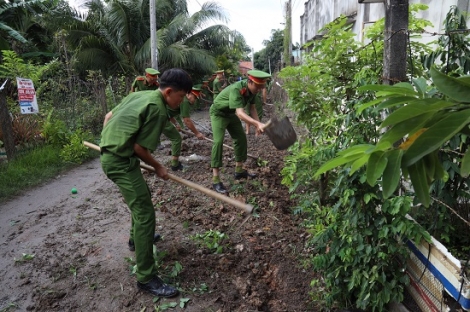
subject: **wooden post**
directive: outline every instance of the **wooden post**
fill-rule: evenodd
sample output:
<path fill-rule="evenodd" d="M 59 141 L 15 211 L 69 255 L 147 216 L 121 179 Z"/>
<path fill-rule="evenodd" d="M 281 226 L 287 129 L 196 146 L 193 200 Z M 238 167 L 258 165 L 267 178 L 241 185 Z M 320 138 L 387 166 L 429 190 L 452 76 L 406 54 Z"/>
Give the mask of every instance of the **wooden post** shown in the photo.
<path fill-rule="evenodd" d="M 16 155 L 16 151 L 13 132 L 12 122 L 8 108 L 6 104 L 6 97 L 4 89 L 4 85 L 7 83 L 6 80 L 0 89 L 0 123 L 2 131 L 3 137 L 3 141 L 6 151 L 7 159 L 10 160 L 14 159 Z"/>

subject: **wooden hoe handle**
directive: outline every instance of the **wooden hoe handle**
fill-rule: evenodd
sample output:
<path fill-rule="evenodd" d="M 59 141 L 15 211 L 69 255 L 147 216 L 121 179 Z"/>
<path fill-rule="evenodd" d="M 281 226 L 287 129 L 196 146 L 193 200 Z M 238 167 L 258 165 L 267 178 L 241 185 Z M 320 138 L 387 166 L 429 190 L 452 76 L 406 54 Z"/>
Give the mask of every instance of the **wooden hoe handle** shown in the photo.
<path fill-rule="evenodd" d="M 168 173 L 169 178 L 174 181 L 180 183 L 205 194 L 213 198 L 223 201 L 236 207 L 244 210 L 245 212 L 250 213 L 253 211 L 253 206 L 249 204 L 246 204 L 234 199 L 224 195 L 218 193 L 212 190 L 200 185 L 190 181 Z M 97 151 L 100 151 L 100 147 L 90 142 L 84 141 L 83 144 L 88 147 Z M 153 167 L 141 162 L 139 166 L 147 170 L 155 172 L 155 170 Z"/>

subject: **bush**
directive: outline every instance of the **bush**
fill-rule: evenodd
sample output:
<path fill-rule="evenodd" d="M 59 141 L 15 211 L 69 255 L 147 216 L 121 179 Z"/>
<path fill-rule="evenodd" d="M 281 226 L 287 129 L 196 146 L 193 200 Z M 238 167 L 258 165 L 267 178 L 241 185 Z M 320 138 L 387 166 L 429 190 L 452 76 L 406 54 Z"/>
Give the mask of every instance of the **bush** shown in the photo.
<path fill-rule="evenodd" d="M 69 143 L 64 145 L 60 153 L 60 156 L 63 161 L 68 162 L 79 164 L 90 157 L 90 152 L 88 148 L 83 145 L 83 141 L 89 141 L 92 139 L 92 135 L 88 132 L 85 132 L 79 129 L 70 135 L 69 139 Z"/>

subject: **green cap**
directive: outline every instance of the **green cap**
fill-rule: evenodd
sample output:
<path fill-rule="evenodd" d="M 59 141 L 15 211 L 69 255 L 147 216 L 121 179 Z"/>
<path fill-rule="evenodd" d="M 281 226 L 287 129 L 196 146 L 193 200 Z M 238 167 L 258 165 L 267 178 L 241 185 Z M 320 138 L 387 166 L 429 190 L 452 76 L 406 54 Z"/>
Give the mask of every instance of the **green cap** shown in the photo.
<path fill-rule="evenodd" d="M 145 71 L 147 74 L 152 75 L 159 75 L 160 73 L 159 71 L 152 68 L 146 68 Z"/>
<path fill-rule="evenodd" d="M 203 83 L 208 83 L 209 81 L 208 80 L 204 80 Z"/>
<path fill-rule="evenodd" d="M 264 85 L 266 84 L 266 80 L 271 77 L 271 75 L 265 72 L 258 70 L 251 70 L 247 72 L 248 78 L 249 79 L 253 82 L 259 85 Z"/>
<path fill-rule="evenodd" d="M 195 86 L 193 86 L 191 92 L 191 94 L 196 95 L 194 96 L 199 97 L 201 90 L 201 88 L 197 85 Z"/>
<path fill-rule="evenodd" d="M 224 70 L 218 70 L 217 69 L 216 74 L 220 73 L 224 73 Z"/>
<path fill-rule="evenodd" d="M 271 77 L 271 75 L 270 74 L 260 70 L 250 70 L 246 73 L 250 76 L 261 79 L 266 79 Z"/>

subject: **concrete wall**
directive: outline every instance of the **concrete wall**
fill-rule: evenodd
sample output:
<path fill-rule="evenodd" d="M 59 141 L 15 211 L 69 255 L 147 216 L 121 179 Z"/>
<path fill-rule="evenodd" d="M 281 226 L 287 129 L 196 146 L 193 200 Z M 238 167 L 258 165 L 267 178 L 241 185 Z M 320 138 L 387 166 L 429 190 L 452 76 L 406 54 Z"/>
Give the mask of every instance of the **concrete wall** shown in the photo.
<path fill-rule="evenodd" d="M 300 16 L 301 32 L 300 44 L 302 45 L 317 38 L 321 34 L 320 30 L 328 23 L 342 15 L 349 16 L 354 20 L 353 28 L 353 32 L 357 34 L 356 40 L 363 41 L 363 30 L 372 23 L 384 17 L 385 11 L 384 3 L 377 3 L 359 4 L 357 0 L 309 0 L 304 3 L 304 14 Z M 410 4 L 417 3 L 427 4 L 430 9 L 420 12 L 417 17 L 423 18 L 432 22 L 434 26 L 425 30 L 431 33 L 440 33 L 443 29 L 443 23 L 447 13 L 452 5 L 456 5 L 463 11 L 470 12 L 470 0 L 409 0 Z M 423 33 L 420 40 L 426 43 L 437 39 L 438 37 Z"/>

